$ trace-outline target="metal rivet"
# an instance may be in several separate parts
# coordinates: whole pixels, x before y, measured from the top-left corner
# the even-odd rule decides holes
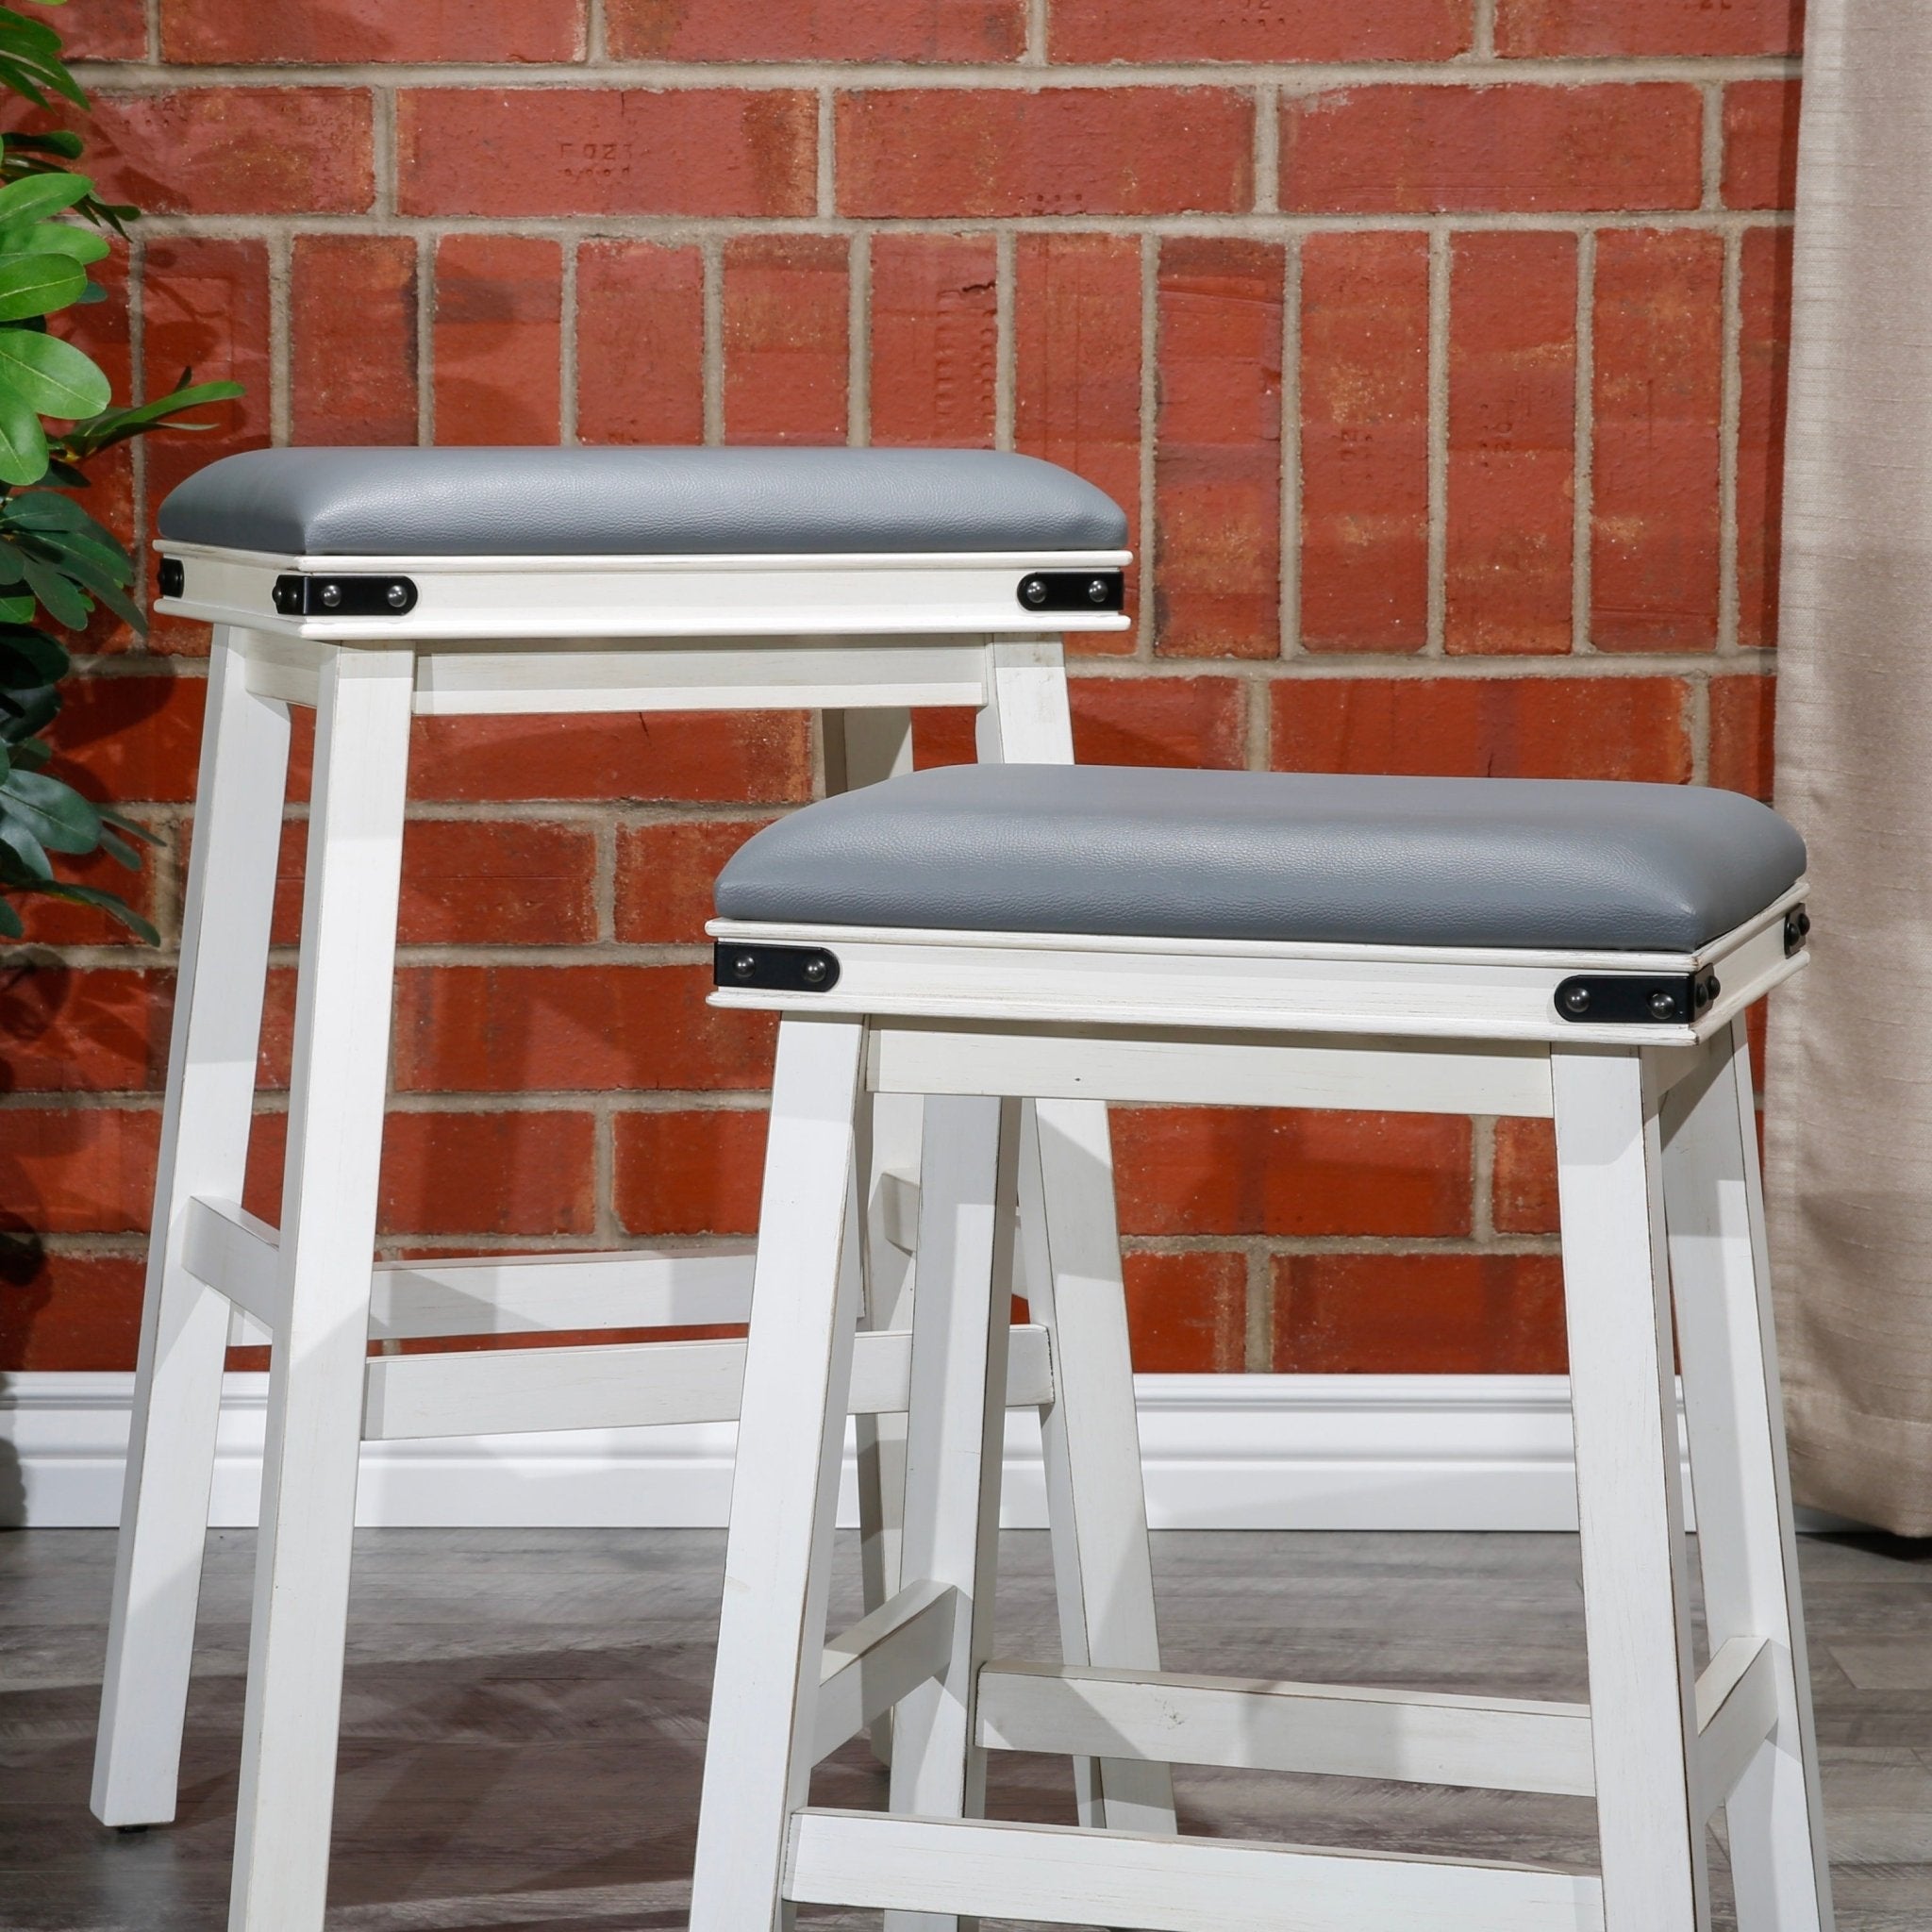
[[[1573,986],[1565,991],[1562,1001],[1567,1011],[1579,1014],[1587,1011],[1591,1005],[1591,994],[1588,987]]]
[[[1673,994],[1663,990],[1659,990],[1651,993],[1648,1000],[1648,1007],[1652,1017],[1660,1021],[1674,1018],[1677,1014],[1677,1002]]]
[[[1693,1005],[1700,1009],[1708,1002],[1710,995],[1708,987],[1704,981],[1693,982]]]
[[[1710,1001],[1715,1001],[1721,993],[1722,988],[1720,980],[1713,974],[1706,981],[1705,990]]]
[[[1110,588],[1106,580],[1099,578],[1091,579],[1086,591],[1089,602],[1096,606],[1103,606],[1108,601]]]
[[[1796,914],[1797,926],[1801,936],[1807,936],[1812,924],[1807,911],[1801,908]]]
[[[827,976],[828,967],[827,961],[822,958],[813,958],[805,961],[801,969],[801,975],[808,984],[816,986],[824,982]]]
[[[408,603],[408,591],[404,585],[392,584],[388,587],[386,593],[386,601],[391,609],[402,610]]]
[[[333,583],[327,583],[321,586],[320,600],[325,608],[334,608],[339,607],[342,600],[342,591],[340,585]]]
[[[749,952],[737,955],[732,961],[732,971],[735,976],[741,980],[747,980],[751,978],[756,969],[756,957]]]
[[[1022,588],[1022,595],[1025,603],[1036,608],[1044,604],[1048,594],[1047,585],[1041,579],[1036,577],[1027,579]]]

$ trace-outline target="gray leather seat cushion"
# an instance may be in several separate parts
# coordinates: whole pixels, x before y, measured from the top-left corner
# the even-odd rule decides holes
[[[825,924],[1459,946],[1690,950],[1746,921],[1803,874],[1806,849],[1795,830],[1764,805],[1728,791],[1631,783],[1313,775],[1128,768],[985,765],[950,768],[901,777],[809,806],[759,832],[730,859],[716,884],[717,911],[728,919]]]
[[[686,555],[1110,549],[1125,544],[1126,516],[1103,491],[1068,472],[1034,458],[979,450],[802,448],[358,448],[262,449],[222,458],[196,474],[163,500],[157,525],[162,539],[286,555]]]

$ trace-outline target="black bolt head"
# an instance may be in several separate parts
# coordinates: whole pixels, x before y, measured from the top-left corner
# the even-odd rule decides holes
[[[1048,594],[1047,585],[1038,577],[1026,579],[1022,590],[1022,595],[1024,602],[1030,606],[1037,608],[1044,604]]]
[[[1578,1014],[1588,1011],[1591,1005],[1591,995],[1588,987],[1573,986],[1565,991],[1562,1001],[1567,1011]]]
[[[1667,991],[1660,989],[1649,995],[1648,1004],[1649,1011],[1654,1019],[1660,1021],[1670,1020],[1677,1016],[1678,1007],[1676,997]]]
[[[819,985],[826,979],[828,971],[827,961],[822,958],[812,958],[804,962],[801,971],[802,976],[808,985]]]
[[[756,969],[756,958],[753,954],[746,952],[735,956],[731,963],[731,969],[735,977],[741,980],[750,980]]]
[[[402,584],[391,584],[386,591],[386,601],[391,609],[402,610],[408,603],[408,591]]]
[[[1095,578],[1091,580],[1087,588],[1087,595],[1090,603],[1095,606],[1104,606],[1108,600],[1109,587],[1106,580],[1101,578]]]
[[[340,584],[328,583],[323,586],[320,592],[320,600],[325,608],[332,609],[337,608],[342,603],[342,592]]]
[[[1798,930],[1801,936],[1807,936],[1811,928],[1811,921],[1807,912],[1801,908],[1795,915]]]
[[[1719,996],[1722,991],[1721,981],[1713,974],[1706,981],[1705,990],[1709,999],[1714,1002]]]

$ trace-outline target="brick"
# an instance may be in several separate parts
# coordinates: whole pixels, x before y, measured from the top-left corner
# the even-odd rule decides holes
[[[1702,100],[1690,85],[1653,83],[1558,87],[1513,83],[1488,87],[1387,84],[1288,95],[1281,104],[1280,205],[1289,212],[1391,213],[1694,208],[1702,197]]]
[[[112,798],[118,806],[133,802],[180,803],[192,797],[197,771],[205,684],[199,677],[162,675],[79,676],[65,686],[63,708],[47,734],[60,755],[54,769],[92,796]]]
[[[1362,0],[1341,8],[1327,0],[1193,0],[1178,7],[1170,0],[1057,0],[1050,16],[1049,58],[1065,62],[1180,61],[1340,62],[1446,59],[1471,48],[1473,10],[1469,0]]]
[[[464,62],[574,61],[585,55],[585,0],[420,0],[401,8],[385,0],[333,0],[325,8],[305,0],[253,0],[240,8],[225,0],[160,0],[162,58],[177,64]]]
[[[1554,1133],[1550,1122],[1541,1119],[1506,1118],[1496,1121],[1492,1192],[1492,1224],[1502,1234],[1556,1234],[1559,1226]]]
[[[704,1004],[712,985],[708,966],[480,966],[408,968],[398,974],[393,1077],[397,1091],[485,1092],[529,1089],[577,1091],[754,1090],[769,1086],[773,1016],[714,1009]]]
[[[1280,650],[1280,537],[1283,250],[1276,244],[1233,240],[1174,237],[1161,243],[1158,267],[1159,399],[1156,435],[1157,651],[1164,656],[1274,658]]]
[[[1791,289],[1792,241],[1790,230],[1757,228],[1743,237],[1740,274],[1740,381],[1736,494],[1739,642],[1746,646],[1769,647],[1776,641]]]
[[[577,251],[577,420],[579,440],[591,443],[695,444],[703,442],[705,430],[704,267],[698,248],[624,241],[584,242]]]
[[[1770,676],[1736,675],[1712,678],[1709,688],[1710,722],[1708,781],[1713,786],[1747,793],[1769,803],[1772,795],[1774,756],[1775,680]]]
[[[1084,89],[1026,91],[924,90],[859,91],[841,95],[837,108],[838,209],[847,215],[953,219],[1084,214],[1166,214],[1248,209],[1254,201],[1252,98],[1230,89]]]
[[[1403,652],[1421,649],[1427,641],[1429,266],[1425,237],[1400,233],[1310,236],[1303,252],[1301,375],[1301,640],[1309,650]]]
[[[1714,234],[1633,230],[1599,236],[1594,307],[1594,420],[1591,635],[1600,649],[1627,651],[1705,649],[1716,642],[1719,590],[1719,493],[1723,338],[1723,242]]]
[[[1232,677],[1137,677],[1076,678],[1069,688],[1075,758],[1083,763],[1240,768],[1245,761],[1246,714],[1244,683]]]
[[[87,170],[106,196],[134,202],[150,214],[323,214],[365,212],[374,201],[372,96],[366,89],[305,87],[199,87],[128,93],[94,92],[87,127]]]
[[[22,1108],[0,1109],[0,1197],[9,1217],[41,1234],[145,1232],[151,1213],[159,1123],[158,1111],[108,1107]]]
[[[377,1231],[384,1235],[550,1236],[592,1234],[596,1227],[593,1182],[594,1117],[586,1111],[549,1109],[485,1112],[391,1111],[384,1123]],[[244,1207],[266,1219],[278,1223],[287,1116],[259,1116],[251,1141]]]
[[[724,433],[732,442],[841,444],[847,441],[848,307],[849,245],[843,238],[821,236],[767,236],[734,239],[725,246],[724,275]]]
[[[1470,1229],[1471,1144],[1469,1122],[1461,1117],[1330,1111],[1120,1108],[1112,1115],[1121,1225],[1129,1235],[1457,1236]]]
[[[1107,492],[1129,515],[1128,547],[1138,549],[1141,438],[1140,243],[1131,236],[1024,233],[1017,239],[1014,334],[1015,448],[1074,471]],[[1124,653],[1132,651],[1132,634],[1100,634],[1076,640],[1075,648]],[[1130,610],[1136,576],[1128,573]]]
[[[874,237],[871,248],[871,337],[870,441],[881,446],[991,447],[993,441],[997,386],[997,263],[994,243],[990,237],[884,233]]]
[[[124,1372],[133,1370],[137,1354],[144,1266],[138,1255],[83,1256],[58,1253],[42,1255],[25,1280],[0,1275],[0,1372]]]
[[[746,1235],[756,1233],[768,1119],[762,1108],[622,1112],[614,1121],[613,1208],[621,1226],[632,1235],[684,1238],[709,1234]]]
[[[158,1088],[165,1070],[173,985],[172,974],[151,970],[72,967],[53,960],[0,964],[0,1060],[8,1091],[62,1092],[142,1091]]]
[[[682,820],[619,829],[617,842],[615,895],[615,935],[623,942],[704,944],[704,924],[713,915],[713,882],[725,862],[743,841],[769,820]]]
[[[164,834],[159,845],[141,847],[142,861],[139,872],[131,872],[102,853],[82,859],[61,856],[57,868],[62,879],[116,894],[140,914],[164,929],[172,923],[172,905],[164,911],[158,869],[165,861],[168,841]],[[106,913],[89,907],[32,894],[9,899],[22,918],[26,944],[130,946],[142,943],[134,934]]]
[[[618,59],[703,61],[831,61],[981,62],[1017,59],[1025,45],[1024,0],[792,0],[775,7],[763,0],[608,0],[606,31],[609,55]]]
[[[292,441],[299,444],[408,445],[417,441],[418,387],[418,252],[412,237],[301,234],[293,242],[291,285],[291,402]]]
[[[243,386],[242,397],[196,410],[194,419],[215,425],[202,434],[155,434],[142,440],[150,514],[164,495],[193,472],[221,457],[270,441],[273,378],[268,250],[259,240],[171,237],[146,242],[142,272],[143,309],[142,393],[157,397],[173,388],[186,369],[199,381],[230,379]],[[149,648],[161,652],[204,655],[208,649],[208,626],[176,618],[154,618]]]
[[[1723,115],[1724,149],[1722,197],[1726,208],[1788,210],[1795,207],[1800,88],[1798,81],[1764,80],[1734,83],[1724,91]]]
[[[1577,260],[1575,241],[1564,234],[1459,234],[1452,243],[1444,646],[1452,653],[1564,653],[1572,644]]]
[[[1194,1252],[1176,1254],[1129,1253],[1124,1257],[1125,1292],[1134,1368],[1141,1374],[1231,1373],[1245,1368],[1246,1260],[1238,1251]]]
[[[412,739],[410,790],[417,800],[600,800],[655,803],[678,801],[798,802],[810,795],[811,768],[808,720],[798,711],[433,719],[417,720]]]
[[[1796,54],[1802,52],[1803,0],[1499,0],[1495,24],[1495,51],[1505,57],[1726,56]]]
[[[71,62],[81,60],[138,60],[145,58],[147,44],[144,0],[92,0],[71,20],[62,18],[58,25],[65,45],[65,58]]]
[[[788,217],[810,215],[815,209],[817,102],[810,92],[797,90],[431,89],[403,92],[397,105],[397,199],[403,214],[506,216],[608,214]]]
[[[1276,770],[1403,774],[1607,778],[1686,783],[1691,774],[1691,749],[1686,720],[1688,687],[1674,677],[1554,677],[1287,679],[1273,686],[1273,760]]]
[[[441,237],[436,248],[434,319],[434,399],[436,441],[446,444],[544,444],[557,442],[560,427],[561,248],[556,242],[533,238],[469,233]]]
[[[594,899],[595,834],[588,825],[467,820],[412,820],[406,825],[397,938],[405,944],[533,945],[590,942],[597,937]],[[299,938],[307,822],[283,827],[273,929],[275,943],[292,943]]]
[[[1365,1255],[1279,1256],[1274,1262],[1274,1369],[1279,1374],[1561,1374],[1566,1368],[1560,1264],[1554,1255]]]

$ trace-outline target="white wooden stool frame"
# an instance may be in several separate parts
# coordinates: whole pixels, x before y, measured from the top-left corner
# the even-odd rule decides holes
[[[1015,594],[1029,571],[1121,569],[1125,552],[855,558],[273,558],[169,542],[186,584],[158,607],[215,626],[92,1806],[104,1824],[139,1826],[173,1818],[226,1342],[269,1337],[273,1350],[231,1919],[236,1932],[317,1932],[324,1916],[358,1444],[369,1440],[734,1419],[746,1345],[733,1340],[367,1357],[369,1341],[741,1322],[749,1311],[751,1252],[511,1256],[373,1267],[410,717],[808,708],[825,711],[827,780],[837,790],[910,768],[910,707],[974,706],[982,758],[1057,763],[1073,758],[1062,653]],[[1033,1320],[1011,1337],[1008,1401],[1043,1413],[1057,1569],[1070,1657],[1139,1667],[1158,1660],[1143,1505],[1117,1477],[1138,1454],[1103,1108],[1079,1108],[1091,1160],[1027,1236],[1046,1267],[1082,1271],[1060,1295],[1046,1273],[1031,1277]],[[870,1331],[856,1346],[850,1407],[860,1415],[869,1599],[882,1605],[897,1591],[897,1446],[910,1372],[908,1257],[921,1178],[950,1195],[980,1156],[950,1135],[922,1153],[919,1102],[900,1101],[868,1119]],[[241,1210],[293,703],[317,711],[281,1229]],[[407,574],[418,599],[402,617],[283,616],[275,608],[276,578]],[[1158,1827],[1173,1817],[1164,1769],[1109,1761],[1080,1774],[1082,1816]],[[1050,620],[1065,630],[1120,629],[1119,614],[1072,610]]]
[[[803,1904],[884,1909],[891,1932],[952,1932],[977,1917],[1199,1932],[1707,1932],[1706,1821],[1725,1807],[1740,1932],[1828,1932],[1832,1925],[1771,1317],[1744,1008],[1792,970],[1785,920],[1804,887],[1696,955],[1518,952],[882,930],[714,922],[721,946],[795,944],[829,949],[841,970],[826,992],[719,990],[716,1004],[783,1013],[693,1901],[691,1932],[764,1932]],[[1004,1291],[1006,1201],[1091,1171],[1091,1101],[1481,1111],[1553,1118],[1557,1133],[1591,1691],[1587,1706],[1008,1660],[991,1649]],[[974,1151],[925,1190],[911,1374],[904,1583],[871,1623],[865,1698],[902,1696],[887,1813],[811,1808],[811,1765],[854,1728],[848,1665],[815,1676],[839,1435],[857,1319],[855,1125],[868,1093],[928,1095],[928,1130]],[[984,1753],[1007,1748],[1584,1795],[1598,1803],[1601,1873],[982,1821]],[[1721,991],[1692,1024],[1573,1024],[1557,1011],[1557,987],[1571,974],[1718,975]],[[1673,1304],[1689,1424],[1711,1661],[1693,1666],[1673,1366]],[[1016,1095],[1037,1102],[1037,1133],[1019,1117]]]

